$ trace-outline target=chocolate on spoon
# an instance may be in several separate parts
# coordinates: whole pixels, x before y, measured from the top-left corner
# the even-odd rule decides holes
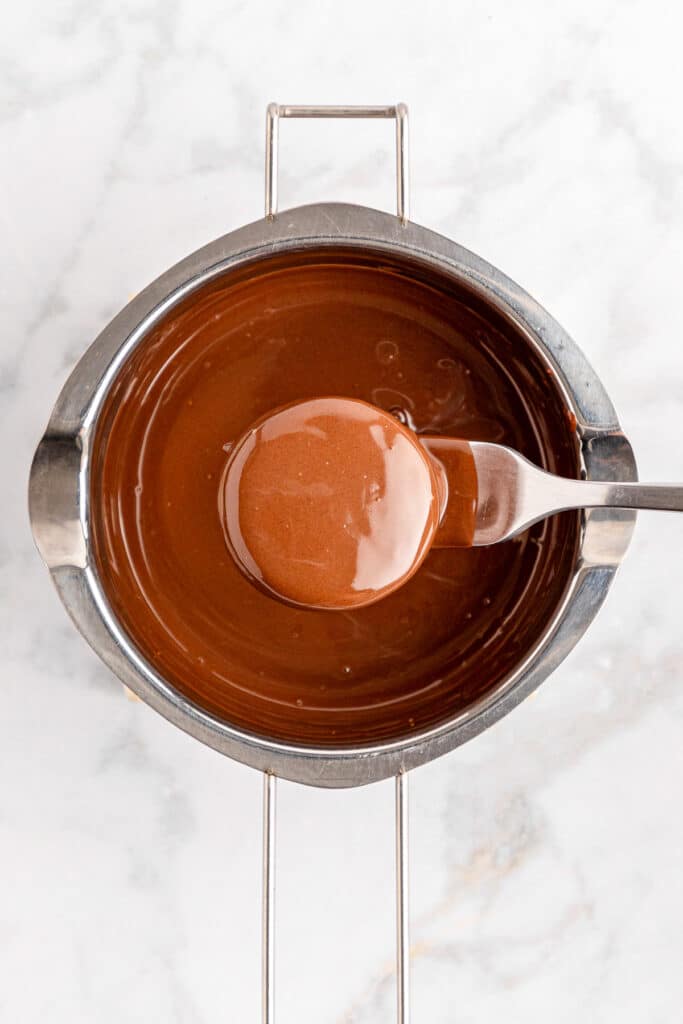
[[[279,597],[300,605],[325,608],[349,608],[374,602],[402,585],[416,572],[433,544],[445,503],[445,479],[439,464],[428,455],[413,432],[387,413],[359,400],[328,397],[299,402],[277,410],[253,425],[232,450],[222,479],[219,497],[220,513],[227,545],[240,566],[255,581]]]
[[[238,564],[253,581],[282,600],[309,608],[340,609],[369,605],[393,592],[415,574],[432,547],[466,547],[497,543],[512,537],[540,519],[562,510],[597,506],[683,510],[683,487],[569,480],[546,473],[509,448],[489,443],[417,435],[385,411],[353,398],[325,397],[300,401],[276,410],[253,425],[231,450],[219,490],[219,511],[227,545]]]

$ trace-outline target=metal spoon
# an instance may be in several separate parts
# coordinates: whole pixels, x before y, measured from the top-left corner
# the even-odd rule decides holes
[[[562,478],[537,468],[517,451],[492,443],[417,434],[390,414],[361,400],[336,395],[299,400],[272,411],[255,423],[231,447],[219,488],[218,506],[228,551],[249,580],[273,596],[300,607],[334,610],[364,607],[388,596],[414,576],[432,548],[464,548],[494,544],[508,539],[540,520],[563,510],[597,507],[669,509],[683,511],[683,486],[585,481]]]

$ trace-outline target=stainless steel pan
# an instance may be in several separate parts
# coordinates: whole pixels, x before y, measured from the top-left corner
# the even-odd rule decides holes
[[[264,878],[263,1021],[273,1022],[273,933],[275,777],[323,787],[357,786],[396,775],[398,975],[398,1020],[408,1021],[407,771],[444,754],[477,735],[523,700],[558,666],[590,624],[604,600],[630,540],[636,514],[617,510],[595,510],[585,514],[580,546],[570,584],[549,625],[525,660],[492,692],[457,717],[421,735],[370,747],[323,749],[294,747],[245,733],[189,702],[160,676],[126,636],[109,607],[92,558],[89,538],[91,443],[101,407],[123,363],[156,323],[182,300],[209,281],[273,255],[329,246],[368,250],[408,259],[415,267],[427,266],[465,286],[515,325],[555,375],[567,407],[576,417],[582,464],[587,480],[636,480],[635,460],[603,385],[579,349],[555,320],[515,283],[485,261],[446,238],[408,221],[407,107],[293,107],[270,104],[267,113],[266,150],[266,217],[213,241],[160,276],[125,307],[91,345],[72,372],[57,401],[32,463],[29,492],[31,522],[35,540],[60,596],[76,627],[110,668],[132,691],[180,728],[222,753],[264,772]],[[353,205],[322,203],[277,213],[277,147],[280,118],[353,117],[394,118],[397,126],[397,216]]]

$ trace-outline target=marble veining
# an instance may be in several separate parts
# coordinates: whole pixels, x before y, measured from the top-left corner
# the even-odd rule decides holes
[[[683,479],[679,424],[683,415],[680,274],[683,251],[683,135],[679,129],[681,15],[675,6],[611,0],[458,6],[433,0],[409,7],[303,0],[296,5],[143,0],[47,3],[30,0],[5,10],[0,41],[0,125],[4,151],[0,213],[5,259],[0,292],[0,407],[3,513],[0,523],[0,769],[0,1020],[16,1022],[246,1022],[259,1019],[260,778],[188,738],[123,692],[69,624],[31,542],[24,498],[30,457],[68,370],[111,316],[150,279],[204,242],[262,214],[263,111],[267,102],[407,102],[412,110],[412,216],[482,254],[527,288],[571,332],[601,374],[633,445],[644,479]],[[536,695],[478,740],[414,774],[412,788],[413,1017],[416,1024],[473,1024],[492,1020],[671,1024],[682,1002],[683,680],[680,586],[681,524],[675,517],[642,514],[630,552],[606,606],[582,643]],[[392,787],[337,793],[280,786],[277,1009],[282,1024],[385,1024],[394,1016]],[[289,123],[282,126],[280,205],[335,199],[393,208],[392,126]]]

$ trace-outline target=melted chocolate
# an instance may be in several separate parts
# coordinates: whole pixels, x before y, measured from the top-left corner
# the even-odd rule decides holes
[[[170,684],[201,707],[246,731],[292,743],[333,747],[381,742],[414,734],[452,718],[502,681],[527,655],[556,611],[574,567],[580,518],[568,512],[538,524],[514,540],[488,548],[432,550],[416,574],[394,593],[369,607],[336,611],[297,608],[274,599],[247,580],[227,550],[216,499],[227,452],[256,419],[289,402],[331,394],[359,398],[397,414],[418,433],[505,443],[546,469],[567,476],[578,476],[577,447],[553,380],[523,335],[467,293],[415,266],[328,249],[259,262],[227,276],[186,300],[145,337],[120,371],[100,415],[93,447],[91,524],[96,569],[112,609],[139,650]]]

